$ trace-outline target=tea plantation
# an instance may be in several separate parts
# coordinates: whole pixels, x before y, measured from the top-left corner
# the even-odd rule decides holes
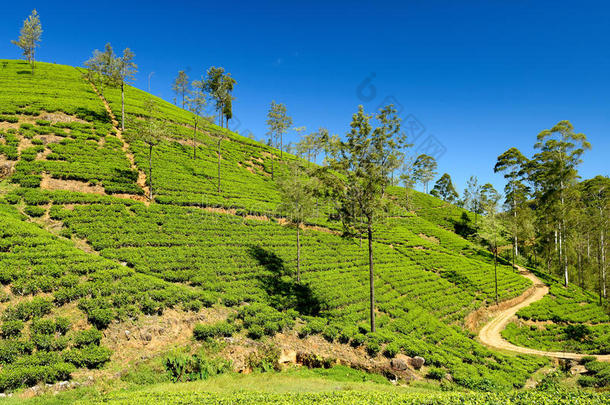
[[[89,83],[82,69],[38,62],[33,76],[25,63],[0,59],[0,163],[11,169],[0,185],[0,329],[0,392],[65,380],[113,365],[113,352],[106,347],[109,326],[161,314],[170,309],[195,315],[210,307],[225,311],[225,320],[195,327],[195,338],[202,340],[246,338],[258,345],[283,332],[294,332],[302,339],[317,335],[339,348],[356,349],[362,358],[387,362],[398,355],[423,357],[431,373],[420,372],[419,379],[443,380],[443,386],[476,391],[507,391],[523,388],[534,373],[550,364],[549,359],[494,351],[480,344],[465,326],[466,315],[495,301],[494,265],[490,255],[455,232],[460,223],[477,221],[474,214],[421,193],[410,191],[411,209],[402,208],[403,188],[387,189],[394,200],[386,219],[375,228],[375,284],[378,330],[372,334],[368,328],[368,264],[365,244],[355,238],[341,237],[334,204],[320,196],[316,212],[301,233],[301,282],[296,282],[295,228],[286,226],[278,207],[281,199],[276,180],[288,170],[284,161],[299,160],[288,153],[281,163],[277,150],[203,121],[193,136],[193,115],[158,98],[155,118],[168,120],[170,130],[154,149],[154,182],[154,202],[147,201],[139,176],[148,173],[148,146],[136,136],[136,121],[147,117],[147,93],[128,86],[125,95],[127,113],[133,118],[122,135],[111,119],[121,112],[121,91],[107,87],[102,92],[111,109],[107,112],[99,89]],[[102,397],[103,402],[136,403],[155,401],[182,403],[440,403],[457,400],[459,394],[410,395],[379,393],[290,394],[260,393],[132,393]],[[551,295],[518,313],[522,320],[564,322],[571,324],[592,323],[590,333],[598,342],[608,338],[608,317],[595,302],[595,298],[574,287],[566,290],[552,283]],[[504,335],[517,344],[555,349],[557,330],[510,324]],[[533,392],[510,393],[465,395],[461,403],[559,403],[563,397]],[[497,270],[499,299],[503,301],[522,295],[533,283],[502,263]],[[602,403],[608,398],[591,393],[581,394],[583,403]],[[585,351],[597,353],[597,342]]]

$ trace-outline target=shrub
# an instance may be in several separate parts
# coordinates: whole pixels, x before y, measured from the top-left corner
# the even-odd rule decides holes
[[[354,347],[359,347],[363,345],[366,340],[366,336],[365,335],[361,333],[358,333],[354,335],[351,341],[351,345]]]
[[[114,311],[109,308],[94,308],[87,312],[87,316],[90,323],[94,325],[98,329],[105,329],[110,323],[114,318]]]
[[[255,352],[250,353],[246,360],[248,367],[254,371],[258,371],[265,372],[276,370],[280,370],[279,359],[280,354],[280,350],[276,347],[272,345],[265,345],[261,347]]]
[[[223,359],[209,359],[204,356],[196,354],[192,356],[181,354],[172,354],[165,358],[163,362],[165,368],[173,382],[184,381],[206,380],[209,377],[227,372],[231,370],[231,365],[230,361]]]
[[[394,358],[400,351],[400,344],[396,342],[392,342],[388,344],[384,348],[383,352],[384,356],[388,358]]]
[[[581,358],[579,362],[581,365],[585,365],[596,360],[596,357],[594,356],[585,356]]]
[[[205,340],[212,339],[218,337],[227,337],[231,336],[234,332],[234,326],[226,322],[218,322],[214,324],[198,324],[194,327],[193,334],[195,339],[200,340]]]
[[[26,206],[24,210],[24,212],[28,215],[32,217],[40,217],[44,214],[46,210],[44,207],[34,206]]]
[[[90,328],[90,329],[76,332],[73,337],[73,343],[75,348],[80,348],[91,345],[99,345],[102,338],[102,333],[95,328]]]
[[[265,334],[264,331],[263,327],[259,325],[253,325],[248,328],[248,337],[249,337],[256,340],[260,339]]]
[[[324,330],[322,334],[322,335],[327,341],[332,343],[333,341],[337,339],[339,335],[339,331],[337,327],[329,325]]]
[[[380,344],[377,341],[373,340],[369,340],[366,345],[366,350],[368,354],[372,357],[375,357],[380,352],[381,348]]]
[[[428,371],[426,377],[430,379],[437,380],[442,380],[442,379],[446,373],[445,370],[441,369],[442,368],[431,367]]]
[[[1,328],[3,337],[6,338],[16,337],[20,336],[24,326],[23,322],[19,320],[10,320],[3,322]]]
[[[64,353],[64,357],[65,361],[71,363],[80,368],[85,367],[91,369],[99,368],[108,361],[110,360],[111,350],[105,347],[95,345],[91,344],[92,345],[85,346],[81,348],[74,348]]]
[[[31,333],[38,334],[49,335],[55,333],[56,327],[55,322],[50,319],[35,319],[32,323],[30,327]]]

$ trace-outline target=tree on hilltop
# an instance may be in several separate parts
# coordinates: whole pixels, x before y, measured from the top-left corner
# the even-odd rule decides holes
[[[152,202],[154,201],[153,182],[153,150],[161,141],[163,137],[167,135],[168,131],[166,121],[154,118],[155,114],[159,111],[154,99],[150,98],[145,101],[145,110],[147,111],[147,115],[144,120],[134,120],[133,124],[134,130],[134,137],[136,137],[148,146],[148,172],[149,194],[148,198]]]
[[[391,104],[379,110],[375,117],[379,125],[374,129],[370,122],[373,117],[364,113],[364,108],[360,105],[358,111],[352,116],[351,129],[347,136],[346,141],[340,141],[336,159],[332,160],[331,167],[341,173],[343,179],[339,180],[338,184],[340,188],[339,197],[342,209],[342,220],[347,230],[365,228],[367,233],[368,247],[370,302],[370,312],[371,332],[375,331],[374,259],[373,242],[373,227],[384,210],[386,203],[385,187],[390,183],[389,175],[393,162],[393,158],[399,154],[402,147],[406,145],[406,138],[401,131],[400,122],[396,110]]]
[[[288,116],[286,106],[282,103],[277,103],[272,101],[267,117],[267,124],[269,128],[269,134],[272,139],[272,144],[276,144],[279,139],[280,159],[283,159],[283,135],[289,130],[293,123],[292,118]]]
[[[179,71],[177,76],[172,84],[172,89],[176,94],[177,96],[181,98],[182,102],[182,107],[184,110],[187,99],[190,92],[190,84],[188,76],[184,70]]]
[[[193,125],[194,128],[193,133],[193,159],[197,158],[196,157],[196,140],[197,130],[201,117],[201,115],[206,104],[206,99],[205,94],[203,90],[204,86],[204,81],[203,80],[199,81],[194,81],[192,85],[193,89],[186,97],[186,105],[188,110],[192,113]]]
[[[121,123],[121,127],[124,132],[125,128],[125,85],[134,81],[134,76],[137,72],[137,66],[133,61],[135,55],[129,48],[125,48],[122,56],[114,59],[114,69],[113,77],[115,78],[114,82],[119,84],[121,89],[121,112],[122,116]]]
[[[282,203],[280,206],[280,212],[284,213],[289,221],[296,229],[297,263],[297,282],[301,282],[301,269],[300,230],[304,223],[313,214],[314,200],[313,190],[314,188],[312,178],[308,177],[298,162],[293,162],[289,164],[289,170],[287,175],[279,179],[278,184]]]
[[[495,303],[498,304],[498,286],[497,269],[498,247],[503,240],[502,237],[503,229],[501,221],[498,215],[498,203],[501,197],[500,195],[491,184],[487,183],[481,188],[482,204],[485,215],[481,221],[481,225],[478,230],[478,236],[489,245],[494,257]]]
[[[35,8],[30,15],[23,23],[18,40],[12,40],[11,42],[22,50],[24,58],[31,65],[32,73],[34,75],[35,59],[35,52],[41,40],[42,29],[39,16]]]
[[[441,176],[441,177],[436,183],[430,195],[436,196],[446,202],[453,203],[459,198],[459,196],[452,182],[450,175],[446,173]]]
[[[424,154],[420,154],[416,159],[414,165],[414,176],[417,182],[421,182],[423,184],[425,193],[428,193],[428,186],[429,182],[433,180],[436,175],[437,163],[435,159],[431,156]]]
[[[280,139],[280,159],[282,159],[283,134],[287,132],[292,125],[292,118],[286,114],[286,105],[272,101],[270,108],[267,115],[267,120],[269,140],[270,146],[275,147],[277,146],[277,140]],[[273,151],[271,159],[272,163],[272,180],[274,177],[274,157]]]

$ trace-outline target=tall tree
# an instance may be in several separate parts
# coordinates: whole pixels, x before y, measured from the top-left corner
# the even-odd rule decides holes
[[[211,66],[207,72],[207,77],[204,83],[204,89],[215,102],[215,106],[218,116],[219,127],[223,127],[223,117],[232,116],[232,98],[231,93],[233,90],[236,83],[235,79],[231,77],[230,73],[225,74],[224,68]]]
[[[502,240],[502,227],[501,222],[498,216],[498,203],[501,197],[490,183],[483,185],[481,195],[483,196],[482,201],[482,205],[485,215],[482,219],[480,228],[478,230],[478,236],[488,244],[494,256],[494,269],[495,291],[495,301],[498,305],[498,285],[497,268],[498,248],[499,244]]]
[[[150,98],[145,101],[145,110],[147,111],[147,115],[144,120],[134,120],[134,135],[148,146],[148,160],[149,168],[148,172],[149,194],[148,198],[152,202],[154,201],[153,182],[153,149],[162,139],[168,132],[166,122],[162,120],[155,118],[155,116],[158,111],[156,104],[152,98]]]
[[[444,173],[441,177],[436,183],[431,193],[433,195],[440,198],[445,201],[450,203],[454,203],[460,197],[456,190],[448,173]]]
[[[106,43],[103,53],[96,49],[95,49],[92,56],[85,64],[89,71],[88,72],[92,80],[97,77],[99,80],[99,89],[103,98],[104,93],[104,84],[112,84],[116,82],[117,74],[117,58],[110,43]]]
[[[184,70],[179,71],[172,85],[172,89],[177,96],[182,100],[182,108],[185,108],[186,101],[190,91],[190,84],[188,76]]]
[[[332,166],[341,173],[344,179],[341,196],[341,201],[343,214],[342,218],[346,227],[360,227],[363,221],[367,232],[368,246],[370,296],[370,313],[371,331],[375,331],[374,257],[373,246],[373,227],[383,209],[385,200],[384,189],[389,183],[388,175],[393,156],[397,155],[406,143],[406,138],[401,131],[400,122],[394,107],[390,105],[385,107],[375,116],[378,125],[374,130],[371,121],[372,116],[365,114],[363,107],[359,106],[358,112],[353,115],[350,131],[345,142],[341,142],[337,160],[334,161]]]
[[[221,77],[220,95],[222,107],[222,115],[226,119],[226,123],[225,127],[228,128],[228,124],[229,120],[233,117],[232,106],[232,101],[235,99],[232,95],[236,81],[231,75],[229,72]]]
[[[576,133],[572,124],[568,121],[561,121],[553,127],[539,133],[534,147],[540,151],[534,155],[535,164],[531,173],[539,187],[539,194],[543,204],[547,207],[547,214],[555,223],[558,242],[558,261],[560,269],[563,273],[565,287],[569,284],[568,244],[570,243],[570,230],[567,226],[568,222],[569,208],[568,199],[569,189],[573,187],[578,177],[577,169],[581,162],[581,155],[592,147],[583,133]]]
[[[313,214],[314,200],[312,179],[306,174],[298,162],[289,163],[289,170],[287,175],[280,179],[279,186],[282,204],[280,206],[280,211],[287,216],[287,218],[296,229],[297,265],[297,282],[301,282],[301,253],[300,230],[304,223]]]
[[[282,103],[277,103],[272,101],[267,117],[267,123],[269,130],[270,137],[274,138],[276,142],[279,139],[280,159],[283,159],[283,136],[289,129],[292,125],[292,118],[288,116],[286,106]]]
[[[602,176],[597,176],[594,178],[583,182],[584,191],[583,196],[588,209],[587,215],[590,219],[590,224],[597,235],[598,257],[599,290],[600,300],[607,297],[606,252],[608,248],[608,235],[610,224],[610,178]]]
[[[121,89],[121,112],[122,114],[121,127],[124,132],[125,128],[125,84],[133,82],[134,76],[137,71],[137,66],[133,61],[135,55],[129,48],[125,48],[121,57],[115,59],[114,63],[114,73],[113,71],[114,82],[119,84]]]
[[[35,52],[41,40],[42,29],[39,16],[36,10],[34,9],[28,18],[23,23],[18,40],[12,40],[11,42],[22,50],[24,58],[31,65],[32,73],[34,75],[35,56]]]
[[[481,187],[476,176],[471,176],[468,181],[465,189],[463,193],[463,207],[475,214],[475,227],[477,224],[478,216],[481,212]]]
[[[196,140],[197,130],[199,123],[201,119],[201,115],[206,104],[206,98],[204,93],[202,89],[203,87],[203,81],[193,81],[193,89],[186,97],[186,101],[187,109],[192,113],[193,125],[193,159],[197,158],[196,157]]]
[[[428,193],[428,186],[429,182],[433,180],[436,175],[437,163],[433,157],[425,154],[420,154],[416,159],[414,165],[414,175],[417,182],[421,182],[423,184],[425,193]]]
[[[411,210],[411,200],[410,198],[411,190],[414,186],[416,182],[415,173],[415,156],[405,156],[402,161],[402,165],[400,175],[399,177],[403,184],[405,191],[405,207],[407,210]]]
[[[513,243],[512,255],[513,257],[513,266],[515,266],[515,260],[519,253],[518,247],[519,243],[518,237],[520,230],[520,217],[524,206],[527,202],[529,190],[525,183],[525,177],[527,173],[528,160],[517,148],[511,148],[497,158],[497,162],[494,168],[494,172],[504,172],[504,177],[507,181],[505,188],[506,203],[510,207],[509,212],[512,218],[510,229]]]

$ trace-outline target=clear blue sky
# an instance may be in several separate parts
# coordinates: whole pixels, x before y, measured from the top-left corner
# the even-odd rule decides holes
[[[447,151],[439,159],[439,174],[448,171],[461,191],[471,173],[502,188],[502,178],[491,170],[498,155],[513,145],[530,155],[538,132],[566,118],[589,137],[594,149],[585,155],[581,175],[610,174],[610,6],[601,2],[490,1],[318,2],[249,1],[245,2],[120,2],[99,4],[80,1],[26,1],[4,3],[0,27],[0,58],[18,58],[21,54],[9,41],[16,38],[23,20],[34,7],[40,12],[44,32],[38,60],[81,66],[95,47],[100,49],[109,41],[119,51],[128,46],[135,52],[139,71],[136,86],[147,90],[147,77],[152,71],[151,92],[168,100],[173,100],[170,84],[178,70],[185,69],[193,79],[202,75],[209,66],[224,66],[236,79],[234,114],[241,124],[237,131],[251,130],[258,140],[265,135],[265,114],[272,99],[286,104],[296,126],[305,126],[311,131],[322,125],[343,136],[359,103],[371,112],[390,96],[404,108],[403,115],[413,114],[426,130],[417,143],[419,148],[426,139],[437,139]]]

